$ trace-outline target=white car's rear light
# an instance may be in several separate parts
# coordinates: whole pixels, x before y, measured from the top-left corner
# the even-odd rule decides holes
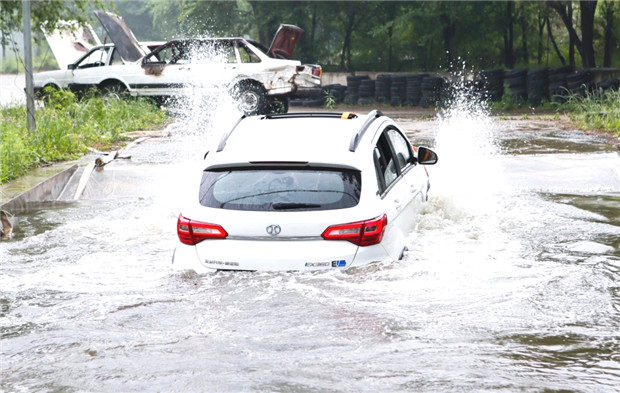
[[[383,215],[370,220],[363,221],[345,224],[334,225],[329,227],[323,232],[322,237],[326,240],[346,240],[359,246],[368,246],[380,243],[383,237],[384,231],[388,222],[387,217],[384,213]]]
[[[179,214],[177,225],[177,232],[179,239],[183,244],[194,245],[206,239],[222,239],[227,237],[228,233],[221,226],[189,219]]]

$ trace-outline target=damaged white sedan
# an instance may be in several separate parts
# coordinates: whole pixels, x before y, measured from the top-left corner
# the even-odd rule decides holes
[[[78,93],[93,87],[105,92],[126,92],[133,96],[146,96],[158,98],[191,96],[193,87],[224,87],[236,101],[240,109],[246,114],[283,113],[288,112],[288,99],[314,93],[320,88],[322,71],[320,65],[305,65],[296,60],[290,60],[297,41],[303,32],[301,28],[290,25],[281,25],[273,40],[270,48],[266,49],[256,42],[242,38],[218,38],[171,40],[146,54],[145,45],[140,44],[122,18],[108,12],[94,11],[114,44],[95,46],[72,63],[68,64],[66,70],[42,72],[34,75],[34,88],[37,93],[49,86],[60,89],[69,89]]]

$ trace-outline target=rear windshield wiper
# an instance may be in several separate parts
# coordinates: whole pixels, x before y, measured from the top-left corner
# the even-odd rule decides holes
[[[274,203],[271,207],[275,210],[286,210],[301,209],[305,209],[320,208],[321,206],[320,204],[300,203],[290,203],[287,202],[283,203]]]

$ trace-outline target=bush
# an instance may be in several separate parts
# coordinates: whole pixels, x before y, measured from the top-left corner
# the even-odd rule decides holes
[[[0,124],[0,184],[24,174],[31,168],[44,163],[78,158],[92,147],[107,149],[114,143],[126,139],[123,132],[158,127],[167,122],[169,116],[147,99],[123,99],[104,97],[97,94],[88,94],[80,101],[69,90],[45,90],[45,106],[36,110],[36,131],[28,133],[26,122],[26,110],[24,106],[4,108],[0,109],[2,120]]]

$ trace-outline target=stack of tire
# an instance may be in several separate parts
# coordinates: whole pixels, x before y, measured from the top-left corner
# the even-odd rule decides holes
[[[333,99],[336,104],[344,103],[345,94],[348,87],[340,84],[331,84],[323,86],[323,92],[325,97],[329,96]]]
[[[569,74],[566,78],[567,87],[570,93],[582,96],[586,96],[586,94],[591,88],[593,82],[592,73],[588,70],[582,70],[573,74]]]
[[[527,75],[528,71],[526,68],[525,68],[506,71],[504,75],[504,84],[506,84],[508,88],[508,94],[518,99],[523,100],[527,100],[527,91],[526,87]]]
[[[325,104],[325,94],[327,86],[323,86],[323,89],[318,89],[310,95],[302,98],[298,98],[290,99],[289,106],[294,107],[316,107],[321,106]]]
[[[392,75],[391,79],[390,96],[390,106],[402,106],[405,101],[406,97],[406,75]]]
[[[422,96],[419,103],[421,107],[431,107],[437,105],[441,100],[441,92],[444,85],[444,80],[442,77],[432,76],[427,76],[422,79],[422,83],[421,87],[422,91]]]
[[[369,79],[367,75],[362,76],[348,75],[347,78],[347,87],[345,95],[344,102],[348,104],[356,104],[358,100],[359,96],[359,90],[362,80]]]
[[[497,101],[501,101],[503,94],[504,86],[503,88],[504,78],[504,69],[496,69],[494,70],[486,70],[481,72],[481,81],[482,85],[481,96],[483,100],[496,102]]]
[[[430,75],[426,74],[413,74],[406,76],[406,96],[405,105],[415,106],[419,105],[422,95],[422,79]]]
[[[548,91],[550,99],[556,102],[565,102],[567,93],[568,93],[567,86],[567,76],[573,72],[572,66],[561,66],[563,67],[550,68],[548,71]]]
[[[380,74],[376,76],[375,95],[375,101],[379,103],[389,103],[390,99],[391,85],[392,75],[388,74]]]
[[[376,81],[371,79],[363,79],[361,83],[359,90],[359,96],[358,103],[362,105],[373,105],[374,101],[376,86]]]
[[[609,90],[613,91],[615,90],[616,91],[620,90],[620,79],[614,78],[610,78],[603,81],[599,82],[596,86],[599,91],[604,92]]]
[[[528,100],[532,106],[539,106],[543,99],[548,99],[548,68],[541,68],[543,69],[529,70],[526,79],[526,86],[527,96]]]

